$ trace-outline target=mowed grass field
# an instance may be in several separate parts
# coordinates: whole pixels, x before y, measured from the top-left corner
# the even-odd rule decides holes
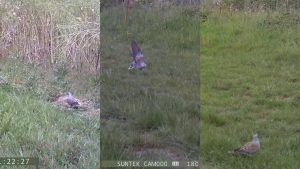
[[[201,113],[200,122],[201,136],[200,147],[201,169],[298,169],[300,165],[300,67],[300,14],[295,12],[270,12],[258,13],[215,11],[202,10],[200,34],[201,55],[200,59],[201,79]],[[261,145],[261,151],[247,158],[232,156],[228,152],[251,140],[254,133],[259,133]]]
[[[129,9],[128,23],[124,22],[123,10],[121,6],[101,11],[101,32],[102,46],[101,56],[102,68],[101,77],[102,81],[101,90],[101,160],[197,160],[199,155],[199,56],[199,9],[189,8],[167,8],[163,9],[135,7]],[[131,60],[131,49],[130,44],[134,38],[143,51],[147,68],[143,70],[127,70]]]

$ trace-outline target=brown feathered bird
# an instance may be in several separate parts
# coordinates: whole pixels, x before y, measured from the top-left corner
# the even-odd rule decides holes
[[[78,109],[78,108],[80,105],[78,100],[74,97],[70,91],[68,91],[66,95],[57,97],[53,102],[54,104],[59,105],[70,108]]]
[[[238,155],[249,155],[253,153],[258,152],[260,149],[260,142],[258,136],[258,134],[254,134],[253,137],[252,141],[247,143],[243,146],[239,148],[235,149],[234,148],[233,154]]]

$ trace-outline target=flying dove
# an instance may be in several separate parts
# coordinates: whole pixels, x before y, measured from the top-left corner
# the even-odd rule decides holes
[[[253,137],[252,141],[247,143],[243,146],[239,148],[235,149],[234,148],[233,154],[238,155],[248,155],[256,152],[260,150],[260,142],[258,136],[258,134],[254,134]]]
[[[142,51],[138,45],[137,45],[136,41],[133,40],[131,44],[132,52],[132,58],[133,58],[131,63],[128,69],[130,70],[133,69],[142,69],[146,67],[146,64],[144,62],[144,57]]]

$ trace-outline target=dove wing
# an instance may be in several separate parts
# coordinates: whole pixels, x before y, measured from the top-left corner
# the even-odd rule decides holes
[[[67,102],[70,106],[79,105],[77,101],[74,99],[67,98],[69,99],[66,100]]]
[[[132,41],[131,45],[133,58],[136,62],[136,56],[137,56],[142,53],[142,52],[140,48],[137,44],[136,41]]]
[[[144,63],[144,57],[142,53],[140,53],[135,57],[137,58],[135,58],[137,63],[142,64],[140,63]]]
[[[251,153],[258,151],[260,147],[260,145],[252,142],[250,142],[244,145],[244,146],[240,148],[235,150],[236,152]]]

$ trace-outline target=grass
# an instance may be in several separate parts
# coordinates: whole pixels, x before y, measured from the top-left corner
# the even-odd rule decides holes
[[[300,85],[299,81],[300,73],[299,68],[300,59],[299,55],[300,49],[299,13],[293,12],[275,12],[251,13],[247,12],[211,11],[202,10],[202,19],[200,31],[201,59],[201,85],[200,89],[201,97],[201,140],[200,144],[202,168],[227,169],[255,169],[266,168],[279,169],[284,168],[295,169],[299,168],[300,149],[299,100]],[[261,144],[261,151],[251,157],[243,158],[231,156],[228,152],[250,140],[253,133],[259,133]]]
[[[78,70],[88,70],[92,72],[99,72],[100,60],[100,36],[100,32],[99,28],[100,24],[100,2],[96,0],[92,0],[84,1],[80,0],[68,1],[70,0],[62,1],[56,0],[50,1],[40,0],[42,1],[29,0],[25,2],[13,1],[6,0],[1,2],[0,11],[0,33],[1,39],[0,48],[1,56],[8,57],[12,54],[19,53],[22,58],[28,62],[33,63],[37,63],[47,68],[62,62],[67,62],[74,68]]]
[[[4,62],[2,58],[0,75],[1,79],[0,90],[0,99],[1,103],[0,110],[0,134],[1,148],[0,155],[3,157],[39,157],[40,168],[99,168],[100,164],[99,160],[100,156],[100,139],[99,116],[95,116],[86,111],[66,109],[54,106],[50,101],[54,96],[65,91],[70,87],[76,95],[94,102],[95,112],[99,105],[99,83],[97,83],[97,75],[89,74],[82,75],[78,78],[79,73],[76,74],[68,72],[65,78],[60,77],[61,83],[54,83],[58,78],[54,70],[43,70],[43,68],[22,62],[18,59],[9,59]],[[80,83],[85,80],[84,84]],[[19,168],[24,166],[14,167]]]
[[[39,168],[83,168],[96,169],[100,168],[100,122],[99,118],[100,106],[100,89],[99,65],[98,54],[100,16],[99,1],[92,0],[84,3],[80,0],[74,1],[28,1],[24,2],[10,1],[1,1],[0,14],[1,21],[0,66],[0,157],[39,157]],[[88,101],[90,107],[86,110],[75,110],[52,105],[51,100],[58,95],[64,94],[70,88],[75,96]],[[7,166],[5,168],[35,168],[35,166]]]
[[[128,23],[125,23],[122,8],[115,7],[101,11],[101,36],[103,42],[101,47],[102,51],[101,60],[102,71],[101,102],[101,160],[170,160],[174,159],[185,160],[197,160],[199,153],[199,48],[199,33],[199,9],[174,7],[162,9],[154,8],[130,8],[129,13]],[[131,61],[130,44],[133,39],[137,41],[144,53],[147,68],[141,71],[137,70],[129,71],[127,69]]]
[[[54,107],[49,103],[47,104],[29,95],[21,95],[10,92],[5,92],[1,91],[0,96],[2,104],[1,109],[1,156],[10,157],[39,157],[41,168],[74,167],[73,168],[79,167],[96,168],[99,156],[90,152],[98,151],[98,146],[99,136],[97,130],[97,120],[93,119],[83,118],[71,110],[60,110]]]

